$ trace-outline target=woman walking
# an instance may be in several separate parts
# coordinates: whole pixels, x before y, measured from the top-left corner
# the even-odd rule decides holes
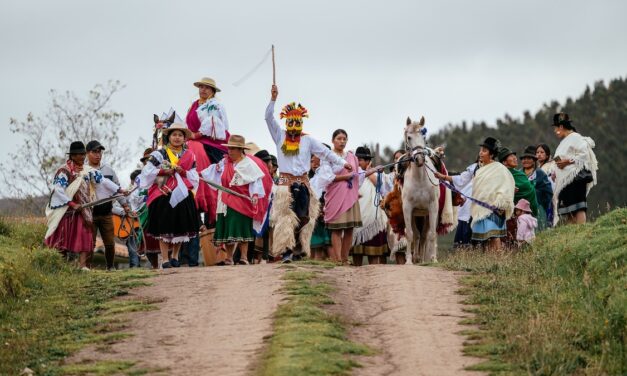
[[[591,138],[581,136],[576,130],[567,114],[562,112],[554,115],[553,124],[555,134],[561,141],[556,150],[554,159],[556,166],[555,174],[556,178],[553,202],[558,214],[564,218],[568,223],[582,224],[586,222],[587,196],[590,190],[597,182],[597,174],[598,166],[596,157],[593,151],[595,144]],[[558,220],[557,214],[554,219],[554,225]]]
[[[219,163],[212,165],[201,173],[204,179],[220,185],[238,194],[236,195],[219,190],[216,227],[214,238],[214,244],[227,244],[227,257],[226,264],[232,264],[235,249],[239,247],[240,255],[239,264],[248,265],[248,243],[255,240],[253,230],[254,222],[257,231],[261,230],[267,211],[269,203],[268,199],[272,188],[272,181],[266,164],[257,157],[245,155],[246,145],[244,136],[232,135],[229,140],[224,146],[228,148],[228,156]]]
[[[332,183],[326,188],[325,201],[325,222],[327,227],[331,232],[332,253],[330,257],[332,261],[348,264],[348,258],[353,239],[353,229],[362,226],[361,215],[359,203],[359,174],[351,172],[358,171],[358,160],[352,152],[345,151],[348,138],[345,130],[338,129],[332,134],[333,151],[337,156],[345,160],[352,168],[351,170],[344,168],[336,175]]]
[[[162,268],[180,267],[178,257],[181,244],[197,236],[200,224],[192,190],[198,183],[198,177],[194,164],[195,160],[193,152],[187,149],[185,142],[192,134],[183,124],[174,123],[170,127],[163,130],[163,136],[169,141],[164,148],[152,153],[139,178],[141,189],[149,187],[147,203],[148,207],[148,223],[146,233],[158,239],[162,258]]]

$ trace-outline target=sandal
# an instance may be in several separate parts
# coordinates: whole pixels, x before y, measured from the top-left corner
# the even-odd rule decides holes
[[[223,261],[224,265],[229,266],[233,265],[233,260],[231,259],[226,259]]]
[[[249,262],[248,261],[244,259],[240,259],[238,262],[239,265],[249,265]]]

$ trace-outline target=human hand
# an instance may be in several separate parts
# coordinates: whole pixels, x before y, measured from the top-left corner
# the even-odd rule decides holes
[[[131,209],[130,206],[126,205],[123,205],[123,208],[126,214],[130,214],[131,213]]]
[[[565,168],[567,166],[572,163],[570,160],[560,160],[562,159],[555,161],[557,167],[561,169]]]
[[[350,163],[345,163],[344,166],[344,168],[348,170],[348,171],[352,171],[353,169],[352,165],[348,164]]]
[[[272,101],[276,101],[278,94],[278,87],[276,85],[272,85],[271,92],[271,99]]]
[[[127,196],[131,193],[129,191],[123,188],[119,188],[117,192],[120,194],[125,195],[123,196]],[[128,207],[127,205],[126,207]]]
[[[258,198],[255,194],[251,199],[251,202],[253,206],[256,206],[258,202]]]
[[[69,207],[74,210],[79,210],[81,209],[79,204],[75,202],[71,201],[68,204]]]

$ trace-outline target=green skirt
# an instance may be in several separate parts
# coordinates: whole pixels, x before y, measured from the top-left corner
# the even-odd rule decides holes
[[[225,243],[247,242],[252,241],[255,239],[252,228],[252,218],[246,216],[230,208],[227,208],[227,214],[218,214],[214,236],[214,243],[218,244]]]

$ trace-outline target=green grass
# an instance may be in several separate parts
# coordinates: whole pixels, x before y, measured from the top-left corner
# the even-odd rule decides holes
[[[488,254],[476,250],[450,254],[442,263],[447,268],[472,272],[462,282],[461,293],[467,295],[466,302],[476,317],[464,323],[477,325],[480,330],[463,332],[468,336],[465,352],[471,355],[485,357],[486,361],[470,368],[495,374],[572,375],[626,375],[627,369],[627,209],[618,209],[587,225],[558,227],[540,234],[532,247],[516,253]]]
[[[289,375],[348,375],[352,368],[360,366],[352,359],[350,355],[367,355],[372,353],[367,347],[348,341],[344,323],[336,316],[325,311],[323,306],[334,303],[329,294],[331,288],[328,284],[318,281],[316,271],[291,270],[285,273],[287,299],[279,307],[275,317],[274,333],[269,339],[269,344],[259,369],[259,374],[276,376]]]
[[[0,374],[18,375],[26,366],[39,375],[92,374],[141,374],[141,370],[134,369],[130,361],[73,365],[62,367],[63,359],[88,344],[94,344],[105,347],[126,337],[121,331],[126,328],[126,322],[118,314],[154,308],[153,302],[132,300],[113,300],[113,298],[127,294],[129,288],[147,284],[144,280],[153,274],[146,271],[130,271],[111,273],[95,271],[83,272],[65,260],[55,251],[40,247],[45,230],[45,225],[34,223],[19,223],[0,220],[0,360]]]

